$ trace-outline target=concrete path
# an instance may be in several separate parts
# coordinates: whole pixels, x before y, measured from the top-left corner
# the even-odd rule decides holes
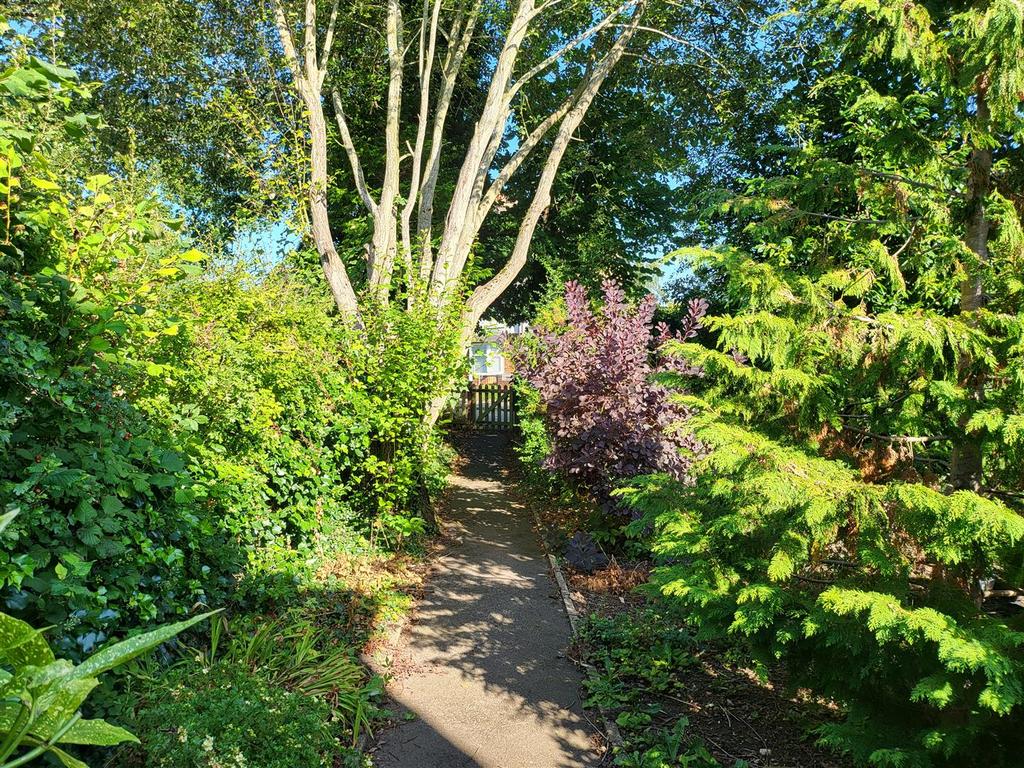
[[[469,462],[453,481],[442,516],[457,540],[439,560],[399,651],[397,678],[388,690],[410,718],[382,734],[373,762],[379,768],[565,768],[598,765],[593,728],[581,714],[578,671],[562,655],[569,640],[569,625],[530,523],[530,514],[503,479],[503,464],[508,454],[504,435],[472,435],[461,446]]]

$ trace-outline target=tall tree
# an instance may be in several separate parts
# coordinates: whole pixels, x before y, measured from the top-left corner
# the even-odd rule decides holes
[[[942,766],[1019,763],[1024,671],[1020,627],[1024,482],[1024,281],[1024,206],[1020,196],[1024,45],[1024,6],[1017,2],[924,3],[844,0],[806,4],[816,17],[820,55],[806,62],[813,76],[797,85],[788,116],[783,171],[750,180],[713,218],[726,243],[689,254],[720,279],[719,310],[704,321],[716,344],[675,345],[676,351],[705,370],[702,379],[684,381],[701,415],[689,423],[709,450],[693,490],[654,478],[639,482],[628,498],[645,513],[635,531],[656,530],[657,583],[708,636],[740,638],[762,659],[783,658],[794,685],[806,684],[843,705],[847,720],[819,728],[821,738],[866,766]]]
[[[856,27],[859,45],[869,60],[883,54],[906,66],[922,89],[932,89],[950,101],[963,122],[962,139],[967,151],[964,161],[963,199],[965,207],[962,240],[968,252],[961,261],[959,312],[972,318],[987,306],[987,292],[999,289],[991,284],[990,241],[996,232],[992,215],[994,186],[993,165],[996,155],[1010,151],[1009,143],[1019,140],[1021,125],[1020,105],[1024,95],[1024,12],[1017,0],[989,0],[985,2],[899,2],[871,0],[847,0],[839,5],[842,12],[861,22]],[[950,479],[955,487],[978,490],[982,481],[982,448],[980,438],[966,427],[973,413],[981,407],[985,397],[985,376],[976,370],[976,362],[967,357],[962,364],[961,384],[970,391],[976,406],[965,408],[951,456]]]
[[[680,207],[671,198],[681,172],[695,169],[683,148],[711,135],[698,127],[724,123],[730,91],[759,58],[758,25],[765,13],[761,0],[722,4],[706,1],[683,4],[663,0],[478,2],[364,0],[350,3],[300,0],[169,0],[120,8],[92,0],[19,0],[86,75],[105,83],[114,136],[130,147],[133,132],[166,159],[163,166],[187,211],[230,219],[232,207],[245,202],[258,214],[299,213],[338,307],[353,323],[372,322],[366,314],[400,297],[434,307],[439,316],[458,314],[463,341],[495,300],[520,276],[539,229],[546,257],[634,285],[644,280],[648,252],[671,244]]]
[[[548,19],[559,11],[554,3],[522,0],[511,13],[491,71],[485,99],[450,196],[440,236],[435,242],[434,208],[447,116],[454,87],[479,23],[500,23],[499,19],[486,18],[480,1],[448,11],[440,0],[423,3],[416,41],[408,45],[404,10],[399,0],[388,0],[383,22],[388,60],[385,118],[382,130],[386,153],[379,188],[372,192],[364,176],[359,152],[347,124],[342,95],[335,89],[330,94],[341,140],[347,152],[358,193],[372,220],[372,237],[366,248],[368,301],[386,303],[397,284],[422,283],[428,301],[440,307],[453,300],[481,225],[509,180],[550,131],[556,133],[508,261],[490,280],[474,288],[464,305],[463,336],[468,339],[482,315],[523,267],[536,225],[550,201],[551,188],[566,148],[608,75],[620,61],[642,18],[645,0],[631,0],[607,12],[587,6],[582,16],[589,23],[563,43],[550,33],[565,34]],[[295,87],[307,111],[310,142],[310,185],[308,199],[313,239],[335,301],[343,314],[358,320],[362,311],[352,281],[337,252],[328,209],[327,127],[323,87],[329,73],[338,9],[334,3],[322,32],[315,0],[308,0],[301,11],[301,37],[284,3],[275,0],[275,22]],[[501,167],[493,164],[508,135],[516,99],[531,79],[551,75],[577,78],[570,96],[519,138],[518,147]],[[402,99],[408,52],[417,49],[416,74],[419,81],[419,101],[406,181],[402,180]],[[543,31],[540,60],[524,70],[516,67],[523,49],[539,45],[527,38]],[[582,47],[587,51],[587,64],[573,68],[567,56]]]

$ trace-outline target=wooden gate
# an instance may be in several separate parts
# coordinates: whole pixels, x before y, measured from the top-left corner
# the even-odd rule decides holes
[[[462,394],[459,408],[460,414],[471,425],[478,428],[493,429],[512,429],[517,423],[515,391],[510,383],[482,383],[471,382],[467,391]]]

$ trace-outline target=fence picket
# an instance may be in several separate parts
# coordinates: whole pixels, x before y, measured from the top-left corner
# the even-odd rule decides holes
[[[458,417],[465,419],[471,426],[496,429],[511,429],[517,425],[517,417],[515,405],[515,391],[510,384],[495,383],[481,384],[472,381],[460,398],[458,405]]]

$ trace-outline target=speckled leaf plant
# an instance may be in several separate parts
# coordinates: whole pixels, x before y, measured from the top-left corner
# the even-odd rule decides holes
[[[67,745],[111,746],[136,739],[130,732],[99,719],[83,720],[80,707],[90,693],[99,683],[98,676],[125,663],[167,641],[184,630],[206,619],[210,612],[130,638],[105,648],[78,665],[55,657],[42,633],[24,622],[0,612],[0,768],[13,768],[31,763],[48,753],[70,768],[82,768],[86,764],[63,750]]]

